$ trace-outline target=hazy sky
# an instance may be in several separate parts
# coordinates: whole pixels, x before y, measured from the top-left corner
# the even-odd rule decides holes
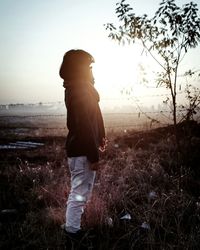
[[[133,46],[128,48],[119,47],[115,42],[109,40],[103,24],[110,22],[116,22],[117,19],[115,15],[116,0],[75,0],[71,1],[67,0],[0,0],[0,53],[1,57],[0,68],[0,103],[27,103],[55,101],[63,101],[63,94],[62,79],[60,79],[58,73],[63,55],[67,50],[80,48],[89,51],[94,57],[96,62],[94,66],[94,72],[97,88],[103,98],[111,98],[115,97],[123,85],[131,82],[131,77],[135,81],[136,68],[141,52],[137,46]],[[161,0],[130,0],[129,2],[137,14],[154,14]],[[198,48],[191,54],[193,59],[187,62],[187,67],[198,68],[198,61],[200,49]],[[190,1],[180,0],[176,2],[181,5]],[[200,1],[196,0],[195,2],[200,6]],[[142,94],[142,89],[137,93]]]

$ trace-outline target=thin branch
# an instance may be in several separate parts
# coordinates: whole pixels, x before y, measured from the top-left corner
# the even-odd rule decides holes
[[[145,43],[141,38],[142,43],[145,48],[146,50],[147,48],[147,50],[154,60],[166,71],[165,67],[159,62],[151,52],[149,48],[148,48]]]

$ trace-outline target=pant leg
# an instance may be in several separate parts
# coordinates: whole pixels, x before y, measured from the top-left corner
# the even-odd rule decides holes
[[[68,158],[68,163],[71,175],[71,188],[67,203],[66,216],[66,230],[70,232],[75,232],[79,230],[81,225],[81,217],[84,210],[84,208],[91,195],[94,183],[95,176],[96,172],[89,169],[89,163],[86,156],[81,156],[79,157],[72,157]]]

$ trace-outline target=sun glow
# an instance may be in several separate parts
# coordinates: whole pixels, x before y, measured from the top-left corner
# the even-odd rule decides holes
[[[131,83],[136,83],[138,78],[138,72],[137,74],[138,67],[138,63],[139,65],[141,59],[140,55],[141,53],[141,49],[135,49],[128,47],[124,47],[114,46],[101,53],[96,54],[96,62],[93,67],[93,70],[96,82],[96,87],[100,90],[108,95],[112,95],[116,91],[126,86]]]
[[[96,61],[93,66],[93,71],[95,79],[95,85],[101,96],[101,99],[105,100],[114,99],[118,99],[118,104],[123,104],[123,98],[121,94],[121,89],[127,89],[131,87],[134,94],[134,96],[140,96],[147,95],[149,90],[140,83],[141,77],[140,65],[143,65],[145,60],[147,60],[143,54],[142,56],[142,48],[138,45],[134,45],[128,46],[121,46],[117,45],[108,47],[101,52],[96,53],[95,57]]]

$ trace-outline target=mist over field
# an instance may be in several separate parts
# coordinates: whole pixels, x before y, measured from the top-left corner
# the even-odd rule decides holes
[[[107,130],[117,130],[126,131],[130,129],[143,130],[155,128],[161,126],[166,126],[173,123],[172,116],[172,111],[167,105],[163,104],[158,104],[157,106],[151,105],[150,107],[146,106],[135,106],[129,102],[126,103],[126,105],[120,105],[120,103],[115,100],[115,105],[109,106],[102,106],[102,112],[105,125]],[[0,105],[0,116],[1,118],[0,125],[3,125],[7,121],[11,124],[17,128],[17,126],[27,127],[34,128],[32,127],[45,129],[51,128],[58,129],[66,129],[66,110],[65,106],[63,102],[50,103],[41,103],[43,102],[35,104],[16,104]],[[178,115],[180,120],[185,114],[186,109],[180,109]],[[198,121],[200,117],[198,111],[194,118]],[[152,122],[153,118],[155,120]]]

